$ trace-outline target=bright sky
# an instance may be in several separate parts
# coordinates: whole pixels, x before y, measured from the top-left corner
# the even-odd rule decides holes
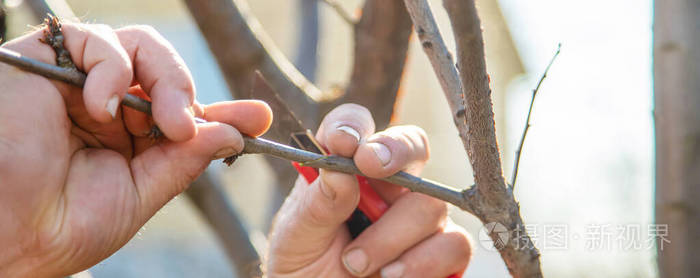
[[[653,276],[653,251],[647,247],[647,226],[653,216],[653,145],[651,53],[652,25],[652,0],[579,1],[535,0],[529,1],[499,0],[528,73],[527,77],[513,85],[509,91],[508,115],[509,143],[512,147],[518,142],[531,92],[559,42],[563,44],[561,54],[550,71],[535,103],[530,132],[525,146],[516,193],[520,199],[526,223],[536,224],[535,237],[543,241],[549,238],[545,233],[545,225],[568,224],[568,251],[544,250],[543,263],[545,270],[555,277],[585,277],[589,276],[628,277]],[[620,242],[629,241],[637,225],[641,226],[641,248],[619,247]],[[590,251],[587,245],[600,236],[612,246]]]

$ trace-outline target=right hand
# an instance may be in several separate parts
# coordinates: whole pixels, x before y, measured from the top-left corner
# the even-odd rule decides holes
[[[375,179],[369,179],[376,192],[391,206],[383,216],[364,231],[355,240],[351,238],[345,222],[357,206],[360,194],[355,176],[321,169],[320,176],[310,185],[300,177],[275,219],[270,237],[269,263],[266,270],[270,277],[364,277],[380,271],[383,277],[444,277],[463,271],[470,259],[471,249],[466,232],[447,218],[447,207],[445,202],[420,193],[411,192],[401,187]],[[324,119],[315,138],[332,153],[353,158],[359,169],[368,177],[377,178],[389,176],[401,170],[416,175],[420,173],[429,156],[427,137],[421,128],[413,126],[398,126],[376,133],[372,116],[367,109],[358,105],[346,104],[335,108]]]

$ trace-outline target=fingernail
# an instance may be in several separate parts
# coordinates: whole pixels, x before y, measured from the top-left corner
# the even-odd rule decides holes
[[[367,256],[363,250],[359,248],[348,251],[343,258],[343,262],[346,267],[352,274],[361,275],[365,271],[368,266],[368,260]]]
[[[357,141],[358,143],[360,140],[360,135],[358,131],[351,127],[346,125],[343,125],[336,128],[341,131],[354,137]]]
[[[232,147],[224,147],[215,153],[213,159],[219,159],[231,156],[236,154],[238,152]]]
[[[405,269],[405,265],[401,262],[397,261],[381,269],[381,277],[384,278],[398,278],[403,276]]]
[[[115,118],[119,104],[119,96],[117,95],[113,95],[108,101],[106,105],[106,109],[110,114],[113,117],[111,118]]]
[[[386,165],[390,162],[391,158],[391,152],[387,146],[383,144],[374,142],[372,143],[368,143],[367,145],[372,149],[379,160],[381,161],[382,165]]]

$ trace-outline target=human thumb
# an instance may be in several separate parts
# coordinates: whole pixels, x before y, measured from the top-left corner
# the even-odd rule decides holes
[[[319,177],[308,186],[304,180],[300,178],[277,216],[270,238],[270,253],[271,265],[276,268],[273,272],[282,273],[300,268],[313,262],[326,252],[338,235],[345,222],[355,209],[359,201],[360,194],[356,178],[352,175],[321,169]],[[304,259],[300,259],[299,254],[304,254]]]

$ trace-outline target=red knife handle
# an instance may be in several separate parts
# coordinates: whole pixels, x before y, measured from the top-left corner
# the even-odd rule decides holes
[[[374,190],[370,185],[368,179],[362,176],[356,175],[360,190],[360,199],[358,207],[369,219],[372,222],[376,222],[388,208],[387,204]],[[295,168],[305,179],[309,184],[316,180],[319,175],[317,169],[311,167],[298,165],[300,164],[296,162],[291,162]]]

